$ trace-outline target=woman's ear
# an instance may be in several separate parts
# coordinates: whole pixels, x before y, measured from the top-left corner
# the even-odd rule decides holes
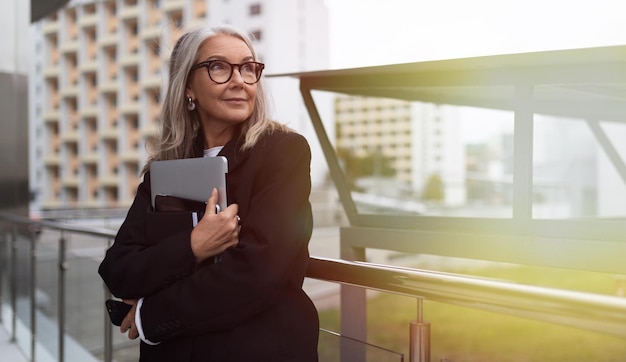
[[[194,94],[192,89],[189,84],[187,84],[185,90],[185,97],[191,97],[192,99],[196,99],[196,98]]]

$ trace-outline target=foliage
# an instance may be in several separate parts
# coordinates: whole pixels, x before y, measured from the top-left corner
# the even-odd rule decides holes
[[[428,177],[424,187],[422,196],[424,200],[428,201],[432,201],[439,202],[443,201],[445,196],[444,185],[441,176],[438,174],[433,174]]]
[[[344,149],[337,149],[337,157],[344,167],[344,171],[349,178],[356,179],[368,176],[391,176],[395,175],[395,170],[393,166],[393,160],[379,151],[374,152],[370,152],[363,156],[356,155],[353,151],[344,148]]]

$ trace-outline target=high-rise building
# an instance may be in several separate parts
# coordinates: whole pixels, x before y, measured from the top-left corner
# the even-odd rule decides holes
[[[257,50],[262,61],[266,63],[265,74],[294,72],[328,67],[328,37],[327,14],[322,0],[281,1],[277,0],[237,1],[219,0],[74,0],[62,9],[34,25],[34,41],[29,82],[32,89],[30,105],[31,145],[30,186],[32,195],[31,210],[35,212],[73,208],[109,208],[130,206],[139,180],[139,174],[147,158],[146,143],[154,134],[167,74],[167,61],[174,43],[183,32],[200,24],[231,24],[251,33],[257,40]],[[269,88],[276,103],[276,117],[307,136],[314,137],[307,127],[308,119],[294,80],[268,80]]]
[[[387,173],[392,173],[394,185],[374,192],[384,196],[399,197],[408,194],[422,194],[430,177],[437,177],[443,182],[444,205],[457,205],[465,202],[465,178],[464,147],[459,128],[460,122],[458,108],[449,106],[382,98],[340,96],[335,99],[336,123],[336,147],[340,154],[347,153],[356,158],[370,158],[373,164],[371,172],[375,178],[385,177]]]

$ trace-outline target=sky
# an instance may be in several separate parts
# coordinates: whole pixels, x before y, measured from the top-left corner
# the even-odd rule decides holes
[[[626,0],[324,0],[329,13],[330,39],[330,68],[344,68],[501,54],[614,45],[626,45]],[[504,119],[511,119],[510,115],[491,110],[467,109],[463,112],[473,112],[471,116],[486,121],[481,127],[464,127],[463,136],[466,142],[479,142],[489,138],[492,134],[511,131],[513,123],[498,121]]]
[[[498,54],[611,45],[626,44],[626,1],[621,0],[365,0],[325,0],[329,11],[330,29],[331,68],[342,68]]]

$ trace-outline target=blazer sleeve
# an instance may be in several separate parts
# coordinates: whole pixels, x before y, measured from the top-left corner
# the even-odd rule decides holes
[[[138,187],[137,194],[124,222],[121,226],[112,245],[107,251],[104,259],[99,267],[99,273],[112,294],[120,298],[136,299],[150,295],[182,278],[186,278],[193,270],[195,261],[190,244],[190,236],[193,226],[191,212],[155,212],[151,211],[149,174],[145,175],[144,181]]]
[[[280,136],[263,143],[267,145],[251,151],[253,160],[247,162],[244,177],[252,183],[250,199],[242,218],[239,244],[223,253],[221,263],[202,265],[188,278],[177,281],[170,286],[144,299],[141,314],[143,330],[146,338],[154,342],[162,341],[183,336],[190,336],[235,327],[249,318],[283,301],[288,293],[302,293],[302,284],[308,261],[308,245],[312,229],[312,217],[309,197],[311,185],[310,176],[311,153],[305,138],[295,133],[284,133]],[[242,204],[244,200],[236,200]]]

